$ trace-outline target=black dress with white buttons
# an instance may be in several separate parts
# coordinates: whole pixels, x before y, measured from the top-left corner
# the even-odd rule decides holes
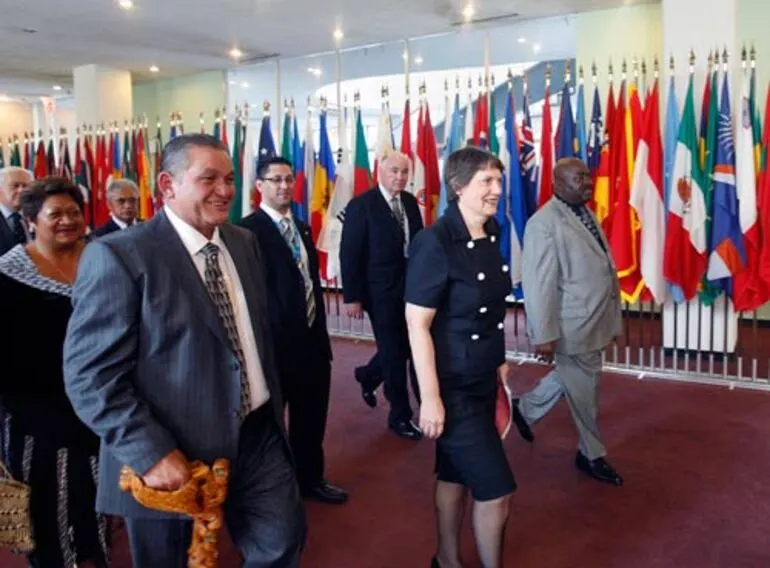
[[[437,442],[436,472],[440,480],[460,484],[470,488],[476,500],[490,500],[507,494],[515,490],[515,482],[494,423],[497,380],[496,370],[505,360],[505,333],[506,297],[511,291],[509,268],[503,261],[499,248],[499,227],[493,218],[485,226],[487,237],[472,240],[456,203],[451,203],[441,218],[432,226],[421,231],[415,238],[410,249],[406,283],[406,302],[436,310],[431,332],[434,345],[441,396],[446,412],[445,430]]]

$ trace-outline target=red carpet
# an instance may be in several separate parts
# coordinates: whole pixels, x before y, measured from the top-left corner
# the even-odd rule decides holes
[[[770,484],[767,480],[770,461],[770,395],[764,393],[607,376],[601,392],[601,423],[610,461],[627,480],[624,488],[607,487],[579,474],[572,464],[577,440],[564,402],[535,430],[536,440],[532,449],[513,432],[506,445],[520,487],[513,499],[505,552],[509,567],[534,568],[762,568],[770,566],[767,532],[770,521]],[[431,442],[411,443],[397,439],[385,429],[385,404],[373,411],[364,406],[352,376],[353,366],[368,359],[372,345],[338,340],[335,344],[334,380],[331,415],[327,438],[328,479],[350,490],[352,500],[342,508],[308,504],[310,534],[302,568],[427,568],[434,548],[434,517],[431,497],[433,454]],[[542,367],[516,367],[512,385],[515,391],[525,390],[546,370]],[[130,567],[124,533],[116,536],[115,568]],[[476,568],[471,531],[466,526],[463,545],[467,568]],[[21,568],[27,564],[3,552],[0,556],[0,567]],[[229,550],[221,562],[223,567],[238,566],[236,556]]]

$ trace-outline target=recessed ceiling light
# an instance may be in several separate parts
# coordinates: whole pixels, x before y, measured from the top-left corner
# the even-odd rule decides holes
[[[475,13],[475,10],[473,5],[470,1],[463,10],[463,15],[466,21],[471,21]]]
[[[235,85],[236,83],[236,81],[234,80],[229,80],[229,84],[231,85]]]
[[[0,102],[8,102],[12,99],[5,94],[0,94]]]
[[[159,72],[159,68],[155,65],[151,65],[149,69],[151,73],[157,73]]]
[[[526,38],[522,37],[520,37],[516,40],[521,44],[526,43]]]
[[[249,87],[249,83],[245,81],[241,83],[241,87],[243,88],[247,88]]]
[[[535,43],[532,47],[534,53],[535,52],[536,53],[540,51],[541,47],[539,43]]]
[[[132,0],[119,0],[118,3],[121,8],[125,10],[130,10],[134,8],[134,4]]]
[[[424,62],[423,57],[418,55],[418,56],[415,57],[414,61],[416,65],[420,65]]]
[[[315,67],[311,67],[307,69],[309,73],[310,73],[316,76],[316,77],[320,77],[322,73],[322,69]]]
[[[339,26],[334,30],[333,35],[334,39],[339,42],[343,39],[344,35],[342,30]]]
[[[235,47],[229,51],[229,53],[230,57],[234,59],[239,59],[243,57],[243,52],[239,49]]]
[[[62,89],[62,87],[58,85],[55,85],[52,87],[54,91],[61,91]]]

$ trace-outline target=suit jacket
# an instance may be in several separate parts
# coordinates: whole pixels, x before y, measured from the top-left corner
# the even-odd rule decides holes
[[[317,250],[312,240],[310,229],[305,223],[296,219],[294,221],[307,253],[309,269],[313,284],[316,310],[315,320],[311,328],[307,326],[304,278],[295,262],[291,251],[272,218],[264,210],[260,209],[240,221],[239,225],[252,231],[256,236],[265,260],[267,285],[269,298],[268,307],[280,373],[293,371],[303,358],[296,356],[310,341],[331,361],[332,352],[326,322],[323,292],[320,281]]]
[[[522,279],[528,332],[533,343],[537,345],[553,341],[557,342],[556,351],[571,355],[604,349],[622,331],[620,293],[615,265],[609,253],[609,246],[598,222],[597,226],[606,250],[565,203],[553,198],[531,217],[525,228],[522,264]]]
[[[1,256],[11,249],[16,246],[17,243],[11,228],[4,216],[0,212],[0,256]]]
[[[180,449],[189,460],[201,460],[210,463],[219,458],[236,459],[239,437],[240,377],[239,362],[205,286],[185,246],[163,211],[131,230],[117,232],[91,242],[83,252],[73,290],[73,310],[64,347],[64,376],[66,390],[77,416],[101,438],[97,508],[105,513],[131,517],[167,517],[142,507],[118,487],[119,470],[124,463],[142,475],[173,449]],[[278,426],[283,430],[282,405],[267,315],[264,263],[254,235],[243,229],[225,224],[219,231],[233,260],[243,286],[262,365]]]
[[[117,224],[112,217],[106,223],[92,231],[92,235],[96,238],[104,236],[108,234],[122,230]],[[136,225],[141,222],[138,218],[135,222]]]
[[[361,302],[367,311],[375,304],[404,303],[405,276],[407,263],[404,253],[404,236],[399,224],[379,187],[375,186],[352,200],[346,207],[341,239],[340,256],[344,302]],[[416,198],[404,190],[401,198],[408,225],[410,240],[424,227]]]

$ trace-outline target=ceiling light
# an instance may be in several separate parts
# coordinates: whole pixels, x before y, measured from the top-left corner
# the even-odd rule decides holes
[[[405,62],[408,58],[408,52],[406,51],[405,50],[402,54],[402,58]]]
[[[319,68],[311,67],[307,69],[309,73],[310,73],[317,77],[320,77],[323,71]]]
[[[469,2],[463,10],[463,15],[466,21],[471,21],[475,13],[475,10],[473,4]]]
[[[516,40],[521,44],[526,43],[526,38],[522,37],[520,37]]]
[[[535,52],[536,53],[540,51],[541,47],[539,43],[535,43],[532,47],[534,53]]]
[[[333,35],[334,39],[338,42],[342,40],[344,36],[343,32],[342,32],[341,28],[337,27],[334,31]]]
[[[415,57],[414,61],[416,65],[420,65],[424,62],[423,57],[418,55],[418,56]]]
[[[243,57],[243,52],[239,49],[235,47],[229,51],[229,56],[234,59],[239,59]]]
[[[159,68],[155,65],[151,65],[149,69],[151,73],[157,73],[159,72]]]
[[[62,87],[58,85],[55,85],[52,87],[54,91],[61,91],[62,89]]]
[[[229,80],[229,84],[231,85],[235,85],[236,83],[236,81],[234,80]]]
[[[119,0],[118,3],[121,8],[125,10],[130,10],[134,8],[134,4],[132,0]]]
[[[249,83],[245,81],[241,83],[241,87],[243,88],[247,88],[249,87]]]
[[[10,97],[4,94],[0,94],[0,102],[7,102],[11,101]]]

